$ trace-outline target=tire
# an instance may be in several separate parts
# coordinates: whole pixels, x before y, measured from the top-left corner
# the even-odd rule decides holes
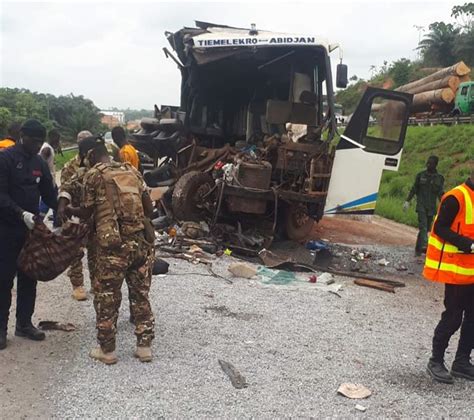
[[[202,195],[210,191],[214,186],[214,182],[210,174],[193,171],[180,177],[175,186],[172,197],[172,207],[174,215],[178,220],[185,221],[198,221],[202,220],[206,210],[200,206],[199,200]]]
[[[286,208],[285,215],[285,232],[288,239],[298,241],[305,239],[310,233],[314,225],[314,220],[310,217],[308,212],[308,208],[306,204],[298,203],[300,204],[293,203]]]

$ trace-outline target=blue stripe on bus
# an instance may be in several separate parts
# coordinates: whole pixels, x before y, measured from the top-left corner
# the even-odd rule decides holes
[[[339,211],[349,208],[362,205],[371,202],[375,202],[377,199],[378,193],[374,193],[367,196],[358,199],[333,208],[326,211],[325,213],[327,213]]]

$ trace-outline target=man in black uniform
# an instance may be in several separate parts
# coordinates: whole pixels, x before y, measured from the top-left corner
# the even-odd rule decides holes
[[[45,334],[33,326],[31,319],[34,311],[36,296],[36,282],[17,269],[17,258],[25,242],[27,229],[33,229],[41,197],[50,208],[57,209],[57,199],[50,171],[46,164],[38,153],[44,141],[46,134],[45,128],[39,121],[31,119],[26,121],[21,127],[21,142],[0,153],[0,350],[6,347],[7,328],[11,301],[11,291],[15,275],[17,275],[17,294],[16,327],[15,335],[39,341],[45,338]]]

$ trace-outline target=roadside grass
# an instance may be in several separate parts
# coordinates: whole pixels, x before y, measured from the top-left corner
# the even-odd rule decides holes
[[[445,178],[445,191],[465,181],[469,175],[469,163],[474,160],[474,125],[467,125],[420,127],[408,127],[404,150],[402,154],[401,164],[398,172],[385,171],[382,178],[375,212],[382,216],[408,225],[417,226],[417,218],[414,199],[412,202],[409,211],[404,213],[402,209],[403,204],[413,184],[417,173],[424,170],[427,158],[431,155],[436,155],[440,158],[438,170]]]
[[[70,150],[69,151],[65,151],[62,155],[60,154],[56,154],[55,159],[56,170],[61,170],[68,161],[77,155],[77,150]]]

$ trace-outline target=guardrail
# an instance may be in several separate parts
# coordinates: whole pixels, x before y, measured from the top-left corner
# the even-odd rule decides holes
[[[458,117],[454,117],[450,116],[450,117],[443,116],[437,117],[415,118],[410,118],[408,124],[411,125],[417,125],[421,126],[428,125],[451,124],[449,125],[468,124],[474,124],[474,114],[470,116]]]

